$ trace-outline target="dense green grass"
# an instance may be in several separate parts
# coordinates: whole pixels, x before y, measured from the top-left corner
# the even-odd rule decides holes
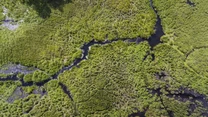
[[[19,63],[26,66],[33,66],[39,68],[33,73],[25,75],[18,74],[18,77],[22,78],[26,82],[34,82],[34,86],[21,86],[21,81],[0,81],[0,105],[0,116],[28,117],[32,116],[39,117],[64,117],[79,116],[83,117],[90,116],[107,116],[114,117],[127,116],[133,113],[144,112],[147,117],[169,116],[170,113],[177,117],[184,117],[189,116],[196,117],[207,111],[199,99],[197,101],[193,101],[194,96],[190,95],[187,97],[183,95],[183,92],[192,91],[196,94],[208,95],[207,46],[207,5],[206,1],[198,0],[193,0],[196,6],[187,5],[186,0],[171,1],[173,0],[152,0],[161,19],[165,35],[161,38],[164,43],[158,44],[152,51],[146,41],[139,44],[125,42],[121,39],[141,37],[147,38],[154,33],[154,28],[156,21],[156,15],[150,6],[149,0],[79,0],[74,0],[65,4],[60,3],[58,7],[52,6],[56,3],[51,2],[39,1],[43,5],[33,1],[21,2],[25,0],[2,0],[0,6],[4,6],[8,9],[8,17],[13,18],[20,25],[18,29],[11,31],[4,27],[0,27],[0,66],[10,63]],[[49,78],[64,66],[69,65],[77,58],[81,57],[81,51],[80,46],[94,39],[100,41],[120,39],[119,41],[104,45],[95,45],[90,47],[88,59],[81,62],[78,66],[74,66],[71,70],[66,71],[58,76],[58,79],[51,80],[39,88],[35,83],[40,82]],[[27,96],[22,98],[14,93],[19,87]],[[36,90],[45,91],[44,95],[38,93],[34,93]],[[0,20],[5,17],[1,14],[4,10],[0,8]],[[14,96],[15,102],[10,102],[7,100]],[[197,108],[192,112],[190,108],[191,104]],[[66,92],[60,84],[61,83],[66,86]],[[148,55],[149,52],[155,56]],[[176,96],[181,94],[181,98]],[[22,24],[19,20],[23,20]]]

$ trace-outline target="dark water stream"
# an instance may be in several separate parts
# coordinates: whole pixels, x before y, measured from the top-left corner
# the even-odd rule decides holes
[[[138,109],[136,113],[131,113],[133,114],[128,115],[128,117],[145,117],[146,110],[141,112],[140,112]]]
[[[165,94],[161,91],[162,89],[163,88],[152,89],[148,89],[153,95],[157,95],[161,100],[161,104],[162,102],[165,108],[165,104],[164,104],[162,96],[166,96],[170,98],[174,98],[174,99],[184,103],[188,101],[192,103],[189,106],[189,112],[188,110],[189,116],[194,112],[194,110],[198,107],[203,107],[201,108],[208,109],[208,103],[206,95],[201,94],[191,89],[185,88],[183,88],[183,87],[177,90],[173,91],[170,91],[167,87],[165,88],[164,89],[166,93]],[[166,110],[169,116],[170,117],[174,117],[174,113],[167,109],[168,110]],[[208,115],[208,114],[207,110],[204,111],[206,112],[202,112],[200,113],[204,114],[202,115],[207,117]],[[203,105],[200,106],[199,102],[200,103]],[[201,111],[203,111],[202,109]]]
[[[154,11],[157,16],[157,19],[155,27],[155,33],[152,35],[151,36],[148,40],[149,44],[153,50],[153,47],[159,44],[160,43],[162,43],[160,39],[164,34],[165,36],[164,30],[163,32],[163,28],[161,22],[161,18],[160,18],[156,9],[153,4],[153,2],[154,1],[150,0],[150,5],[151,7]]]
[[[6,27],[8,29],[13,31],[14,30],[18,28],[19,26],[19,24],[13,20],[11,19],[6,19],[1,21],[2,23],[0,26]]]
[[[2,73],[6,74],[10,74],[13,73],[13,74],[6,77],[7,78],[1,78],[0,76],[0,81],[20,81],[22,84],[22,86],[31,86],[33,85],[42,86],[46,83],[53,79],[57,79],[59,75],[65,71],[67,71],[78,65],[81,61],[86,60],[89,52],[89,48],[94,45],[103,45],[108,44],[121,40],[129,42],[139,43],[144,41],[144,39],[136,38],[132,39],[117,39],[109,41],[110,40],[104,41],[97,41],[93,40],[89,42],[84,44],[80,49],[82,50],[82,57],[80,58],[75,59],[73,63],[71,65],[67,66],[66,66],[61,69],[56,73],[53,75],[48,79],[38,83],[30,82],[24,82],[24,80],[23,79],[19,79],[17,76],[18,73],[22,73],[25,74],[34,72],[35,71],[31,71],[24,69],[20,69],[24,66],[18,67],[20,65],[13,66],[4,71],[2,71]],[[1,69],[0,71],[1,72]]]
[[[189,102],[191,103],[188,108],[189,108],[188,113],[190,117],[194,111],[197,107],[201,107],[205,109],[207,109],[208,109],[208,103],[207,96],[203,94],[201,94],[192,89],[184,87],[181,86],[181,87],[176,90],[170,90],[170,88],[171,86],[167,84],[166,86],[162,88],[152,89],[147,89],[149,90],[151,94],[159,96],[161,98],[161,102],[163,102],[163,100],[162,96],[166,96],[170,98],[174,98],[174,99],[184,103],[188,101]],[[156,79],[164,82],[168,82],[164,80],[169,77],[170,77],[168,73],[164,71],[162,71],[155,74]],[[206,112],[207,110],[204,113],[202,109],[202,112],[203,116],[208,116],[208,112]],[[169,115],[170,117],[174,115],[174,113],[167,110],[168,113],[169,111]],[[167,93],[162,92],[161,89],[166,92]],[[202,104],[200,106],[199,102],[200,103]],[[164,106],[165,108],[165,103]],[[199,103],[197,103],[198,101]]]
[[[70,101],[74,101],[72,96],[66,85],[62,84],[64,83],[59,82],[59,84],[61,87],[64,93],[68,95],[68,97],[72,100]]]
[[[207,97],[204,95],[198,93],[192,90],[186,89],[187,88],[182,88],[177,91],[177,93],[172,93],[167,89],[165,90],[169,93],[165,95],[169,98],[173,98],[176,100],[183,101],[181,102],[189,101],[193,103],[189,108],[189,115],[191,115],[193,111],[198,107],[197,102],[199,102],[201,103],[203,108],[208,109],[208,104]],[[148,40],[149,45],[151,46],[151,50],[153,50],[155,46],[159,44],[160,43],[162,43],[160,39],[165,34],[162,27],[161,22],[161,20],[158,13],[153,4],[153,0],[150,0],[150,5],[156,14],[157,16],[157,21],[155,27],[155,34],[152,35]],[[161,103],[164,107],[165,111],[166,110],[169,117],[174,117],[174,112],[168,109],[164,103],[162,96],[163,95],[164,95],[160,90],[161,89],[157,89],[151,91],[153,95],[156,94],[160,99]],[[138,116],[145,117],[146,110],[144,111],[138,111],[137,113],[133,113],[128,116],[130,117],[134,117]],[[165,78],[167,74],[164,72],[162,72],[157,75],[157,76],[160,80]],[[195,3],[194,3],[189,0],[187,0],[187,4],[188,4],[191,6],[195,6]],[[201,116],[206,116],[208,117],[208,112],[203,112]],[[154,61],[154,54],[151,54],[151,55]],[[143,59],[146,59],[147,55],[146,57]],[[149,52],[148,55],[150,54]]]
[[[163,28],[161,22],[161,18],[160,18],[158,13],[156,9],[153,4],[153,0],[150,0],[150,5],[151,7],[154,11],[157,17],[157,19],[154,29],[155,29],[155,33],[151,35],[148,39],[148,42],[151,48],[151,51],[153,51],[155,46],[161,43],[162,43],[161,38],[161,37],[166,34],[164,33]],[[146,60],[146,59],[150,54],[152,58],[152,61],[156,60],[155,59],[155,55],[149,51],[148,53],[147,51],[147,55],[144,57],[143,61]]]
[[[187,0],[187,2],[186,3],[193,7],[197,6],[195,4],[195,3],[189,0]]]
[[[2,22],[6,23],[11,22],[9,23],[16,22],[14,20],[10,19],[4,19],[6,20],[2,20]]]
[[[19,77],[18,79],[17,75],[10,75],[5,78],[0,77],[0,81],[19,81]]]

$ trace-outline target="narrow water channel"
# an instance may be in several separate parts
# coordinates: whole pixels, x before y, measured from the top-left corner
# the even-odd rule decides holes
[[[157,16],[157,21],[155,25],[155,33],[151,35],[148,39],[144,39],[139,37],[131,39],[116,39],[109,41],[110,40],[104,41],[99,41],[93,40],[89,42],[84,44],[80,49],[82,50],[82,57],[75,59],[73,63],[68,66],[64,67],[58,71],[58,72],[53,75],[48,79],[44,81],[37,83],[31,82],[27,82],[27,83],[23,81],[23,79],[20,80],[22,84],[22,86],[30,86],[34,85],[34,84],[38,86],[42,86],[46,83],[53,79],[57,79],[59,75],[65,71],[69,70],[74,67],[78,65],[81,61],[86,60],[89,52],[89,48],[94,45],[102,45],[109,44],[113,42],[115,42],[121,40],[125,42],[131,42],[139,44],[140,43],[144,41],[148,41],[148,42],[152,49],[157,45],[161,43],[160,39],[164,34],[163,29],[161,24],[161,20],[154,6],[153,7],[153,2],[154,1],[150,0],[150,5],[151,7],[154,11]],[[12,75],[14,76],[9,76],[6,78],[0,78],[0,81],[12,80],[16,81],[17,79],[18,81],[17,74]],[[154,55],[151,56],[154,58]],[[17,67],[16,70],[16,71],[18,71]],[[15,69],[13,69],[14,70],[15,72]],[[19,72],[21,72],[20,70]],[[25,70],[24,72],[26,72]]]
[[[161,20],[158,14],[157,13],[156,9],[154,8],[152,0],[150,0],[150,5],[151,7],[154,11],[157,16],[157,20],[155,26],[155,33],[151,35],[148,39],[144,39],[139,37],[130,39],[129,38],[123,39],[116,39],[109,41],[110,40],[103,41],[99,41],[93,40],[87,43],[83,44],[84,45],[80,48],[82,51],[82,57],[75,59],[73,63],[65,67],[64,67],[58,71],[58,72],[53,75],[48,79],[44,81],[42,81],[38,83],[30,82],[25,83],[23,79],[21,79],[17,78],[17,73],[12,76],[8,76],[7,78],[0,78],[0,81],[5,81],[10,80],[17,81],[19,80],[22,84],[22,86],[31,86],[33,85],[42,86],[48,82],[53,79],[57,79],[59,75],[65,71],[67,71],[78,65],[81,61],[86,60],[89,53],[89,50],[91,46],[96,45],[103,45],[108,44],[122,40],[122,41],[127,42],[134,43],[138,44],[144,41],[147,41],[151,47],[151,51],[157,45],[161,43],[160,39],[164,34],[163,29],[161,24]],[[64,85],[59,84],[63,87],[61,88],[66,91]],[[153,55],[152,55],[153,57],[155,56]],[[9,20],[8,22],[10,22]]]

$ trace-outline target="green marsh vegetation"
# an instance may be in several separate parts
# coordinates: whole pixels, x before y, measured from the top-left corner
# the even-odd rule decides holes
[[[186,0],[173,1],[167,0],[169,1],[162,0],[160,1],[156,0],[155,3],[156,8],[159,12],[159,14],[163,21],[163,27],[166,33],[170,38],[165,40],[171,42],[171,44],[177,48],[185,54],[189,52],[193,49],[200,47],[207,46],[207,40],[208,42],[206,31],[208,30],[207,25],[207,16],[208,18],[206,7],[207,2],[200,0],[192,0],[195,5],[196,6],[191,6],[188,4],[186,4]]]
[[[22,82],[9,80],[5,81],[1,80],[0,85],[1,89],[0,93],[1,99],[0,116],[46,117],[53,116],[57,117],[67,116],[108,116],[113,117],[137,115],[150,117],[167,116],[185,117],[189,115],[193,117],[207,115],[207,101],[208,89],[207,84],[208,80],[207,67],[207,37],[206,20],[207,15],[206,11],[207,3],[201,0],[193,0],[194,6],[187,4],[186,0],[175,1],[167,0],[153,0],[153,4],[158,12],[161,19],[163,28],[165,35],[161,37],[162,43],[154,47],[152,50],[147,41],[142,42],[138,44],[122,41],[122,40],[140,37],[147,39],[155,32],[154,27],[157,19],[154,11],[150,6],[150,1],[146,0],[90,0],[54,1],[41,0],[37,1],[31,0],[2,0],[0,5],[8,9],[8,16],[18,22],[21,25],[14,31],[9,30],[4,27],[0,27],[0,66],[12,63],[21,64],[25,66],[34,67],[39,69],[27,75],[19,74],[17,76],[25,82],[34,82],[34,85],[22,86]],[[119,39],[119,41],[104,45],[94,45],[90,47],[87,59],[82,61],[77,65],[59,75],[57,79],[53,79],[45,83],[41,87],[35,84],[48,79],[57,72],[64,66],[70,65],[76,58],[80,58],[82,54],[80,47],[94,39],[100,41]],[[22,24],[19,20],[23,20]]]
[[[128,7],[124,12],[122,7],[117,7],[115,6],[119,3],[115,2],[107,1],[103,3],[103,1],[96,2],[96,1],[85,2],[81,1],[72,1],[72,3],[66,4],[62,12],[58,10],[54,9],[49,18],[45,19],[37,18],[37,22],[33,22],[29,24],[26,20],[18,29],[12,32],[2,28],[2,41],[3,39],[1,53],[1,64],[4,64],[8,62],[18,62],[24,65],[31,66],[36,66],[41,69],[45,70],[49,73],[53,74],[62,66],[70,64],[74,59],[80,57],[81,55],[80,47],[84,44],[83,43],[91,41],[93,39],[104,41],[106,39],[111,40],[117,38],[131,38],[140,36],[143,37],[149,37],[151,33],[155,33],[153,29],[155,21],[155,15],[149,6],[149,2],[145,1],[136,1],[132,3],[130,2],[126,3]],[[29,14],[35,12],[34,10],[29,7]],[[100,7],[101,2],[105,6]],[[27,16],[22,14],[23,19]],[[32,18],[36,19],[37,15],[34,17]],[[120,1],[121,6],[123,2]]]
[[[50,76],[44,72],[40,71],[36,70],[38,71],[34,71],[36,72],[30,74],[26,74],[23,79],[25,82],[33,82],[38,83],[42,81],[46,80],[50,78]]]

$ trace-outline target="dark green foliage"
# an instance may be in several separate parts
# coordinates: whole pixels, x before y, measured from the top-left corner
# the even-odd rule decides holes
[[[40,82],[44,81],[50,78],[50,76],[45,73],[41,71],[35,71],[33,74],[32,81],[37,83]]]
[[[29,82],[40,83],[50,78],[50,75],[49,75],[44,72],[38,70],[33,73],[25,75],[23,79],[25,82]]]
[[[52,11],[51,9],[53,8],[54,9],[60,9],[58,10],[63,11],[63,7],[65,3],[66,4],[70,2],[72,0],[19,0],[24,4],[26,4],[33,7],[33,9],[35,9],[42,18],[46,18],[50,17],[50,15]]]

